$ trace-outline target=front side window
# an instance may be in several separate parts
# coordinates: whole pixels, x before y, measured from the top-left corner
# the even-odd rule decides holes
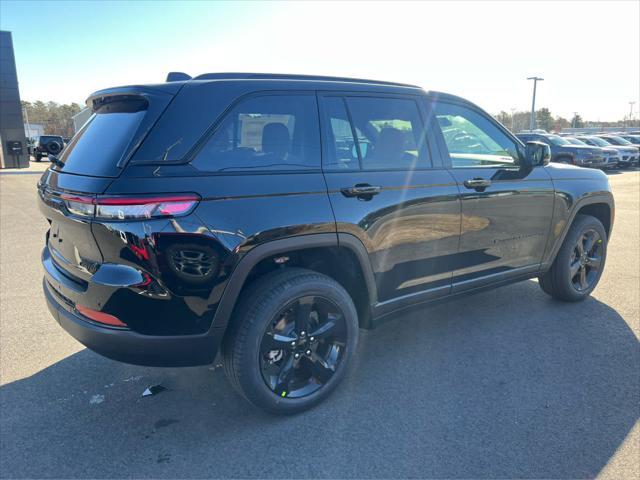
[[[327,154],[325,158],[325,168],[331,170],[355,169],[370,170],[408,170],[430,166],[424,136],[424,129],[416,102],[408,99],[360,97],[328,97],[324,99],[325,121],[325,130],[327,130]]]
[[[520,156],[520,150],[517,144],[496,126],[492,121],[481,114],[469,108],[457,105],[437,102],[435,109],[437,120],[449,152],[452,168],[498,168],[518,165]]]
[[[239,103],[228,113],[207,142],[192,161],[193,165],[200,170],[220,172],[229,171],[284,170],[304,170],[320,168],[320,140],[315,95],[266,95],[249,98]]]

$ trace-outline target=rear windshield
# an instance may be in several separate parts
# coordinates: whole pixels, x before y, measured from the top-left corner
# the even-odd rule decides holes
[[[98,107],[82,129],[72,140],[59,159],[64,163],[63,172],[77,174],[95,176],[117,176],[119,171],[118,164],[128,151],[128,146],[146,114],[147,101],[141,98],[133,99],[129,98],[121,100],[107,101]]]
[[[58,136],[40,136],[39,138],[39,142],[42,143],[46,143],[52,141],[62,141],[62,137]]]

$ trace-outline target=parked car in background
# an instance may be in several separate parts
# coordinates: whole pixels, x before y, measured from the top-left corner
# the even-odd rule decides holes
[[[615,148],[619,153],[619,167],[625,168],[631,166],[635,158],[637,158],[637,149],[633,146],[622,146],[614,145],[601,136],[581,136],[575,137],[586,143],[586,144],[602,148]]]
[[[619,152],[614,148],[602,148],[603,153],[605,158],[605,166],[603,167],[608,169],[617,167],[619,162]],[[563,137],[573,145],[579,145],[586,146],[589,145],[578,138],[574,137],[570,137],[566,136],[568,137]]]
[[[631,161],[631,163],[638,163],[640,155],[640,146],[633,143],[626,139],[625,139],[618,135],[605,134],[603,135],[598,135],[602,138],[613,145],[620,147],[626,147],[634,149],[636,153],[635,157]]]
[[[583,167],[598,168],[602,168],[606,166],[606,161],[605,156],[601,148],[587,145],[574,145],[564,138],[558,135],[552,134],[524,133],[517,133],[517,137],[524,142],[533,141],[539,141],[548,144],[551,150],[551,162],[572,164]]]
[[[640,135],[625,134],[621,134],[620,137],[630,142],[635,145],[640,145]]]
[[[56,155],[60,154],[66,144],[61,136],[46,135],[38,137],[35,143],[32,154],[36,162],[40,162],[43,156]]]
[[[160,85],[119,87],[96,92],[88,100],[94,115],[38,183],[39,209],[50,222],[42,255],[44,296],[54,318],[71,335],[103,356],[137,364],[163,366],[201,365],[213,362],[220,349],[230,383],[251,403],[275,413],[290,414],[305,410],[327,398],[342,380],[356,352],[360,328],[371,328],[390,315],[411,306],[537,277],[544,292],[559,300],[574,302],[587,298],[601,278],[614,219],[614,202],[607,176],[600,171],[549,163],[550,147],[542,142],[522,143],[480,107],[458,97],[403,84],[356,79],[268,74],[207,74]],[[584,152],[598,149],[572,146]]]
[[[632,145],[632,143],[618,135],[610,134],[598,134],[597,136],[606,140],[610,143],[614,145],[621,146],[628,146]]]

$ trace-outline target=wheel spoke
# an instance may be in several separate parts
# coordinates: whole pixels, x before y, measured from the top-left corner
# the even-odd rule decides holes
[[[578,251],[578,255],[579,257],[583,255],[584,251],[584,247],[585,235],[581,236],[576,246]]]
[[[276,385],[274,390],[277,395],[285,396],[289,391],[289,385],[295,374],[296,368],[296,363],[293,355],[289,355],[282,367],[279,373],[276,381]]]
[[[588,257],[588,266],[595,270],[596,270],[600,269],[602,261],[603,260],[599,257]]]
[[[587,289],[589,285],[588,285],[586,273],[586,269],[583,265],[580,270],[579,276],[579,280],[581,289]]]
[[[334,330],[336,326],[336,322],[329,318],[328,320],[320,324],[318,328],[310,334],[312,336],[317,339],[321,339],[331,334],[333,330]]]
[[[584,251],[588,254],[590,253],[594,246],[597,240],[599,240],[599,235],[595,232],[590,232],[588,236],[584,245]]]
[[[309,323],[309,319],[313,305],[313,297],[302,297],[296,304],[294,309],[295,327],[298,337],[303,332],[308,333]]]
[[[267,332],[264,336],[262,341],[261,348],[261,353],[267,352],[273,350],[289,350],[293,348],[292,343],[296,342],[296,337],[289,335],[285,335],[275,332]]]
[[[570,266],[570,278],[573,279],[581,268],[580,260],[578,259],[573,262]]]
[[[322,384],[326,383],[332,376],[335,372],[333,368],[319,356],[315,353],[310,357],[305,357],[310,372],[312,376]]]

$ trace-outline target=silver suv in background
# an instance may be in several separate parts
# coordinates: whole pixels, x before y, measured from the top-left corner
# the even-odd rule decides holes
[[[632,165],[633,161],[637,163],[638,154],[638,150],[634,147],[614,145],[606,139],[599,136],[578,136],[577,138],[588,145],[596,146],[602,148],[615,148],[619,153],[619,159],[618,166],[622,168],[626,168]]]

